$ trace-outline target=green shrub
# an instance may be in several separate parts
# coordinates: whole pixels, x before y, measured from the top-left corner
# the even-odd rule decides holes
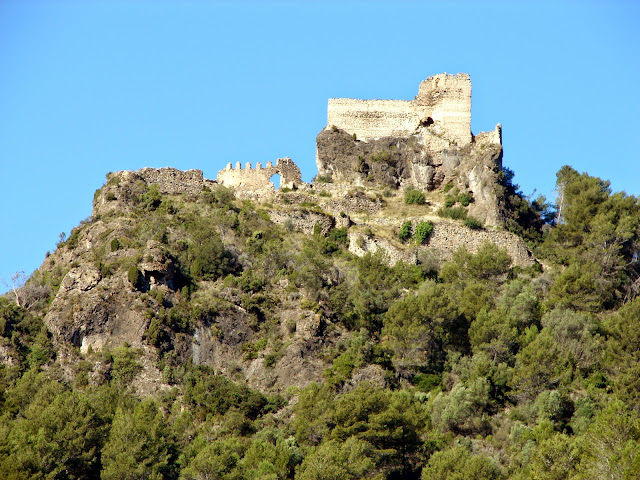
[[[417,373],[413,378],[412,382],[416,387],[419,390],[423,392],[428,392],[442,386],[442,379],[439,375],[433,374],[421,373]]]
[[[114,238],[111,242],[110,246],[112,252],[116,251],[120,249],[120,243],[118,239],[119,238]]]
[[[158,185],[152,184],[145,193],[141,195],[140,199],[144,209],[148,211],[154,211],[159,207],[162,202],[162,196],[159,189]]]
[[[467,218],[467,210],[463,207],[445,207],[438,210],[437,214],[441,217],[455,219],[463,219]]]
[[[391,157],[391,153],[387,150],[378,150],[371,155],[371,160],[374,162],[388,162]]]
[[[68,249],[72,250],[76,248],[78,244],[81,231],[79,227],[75,227],[77,228],[74,228],[69,236],[66,240],[65,245],[66,245]]]
[[[460,204],[466,207],[473,201],[473,194],[470,192],[465,192],[458,195],[458,200]]]
[[[138,362],[142,352],[136,349],[132,349],[126,344],[115,349],[112,354],[113,362],[111,372],[112,379],[122,386],[125,386],[131,383],[131,382],[142,369],[142,364]]]
[[[257,358],[259,353],[265,349],[267,345],[267,338],[263,338],[254,343],[248,342],[242,345],[241,349],[243,353],[243,359],[246,361],[252,360]]]
[[[412,188],[410,188],[405,191],[404,196],[404,200],[406,204],[425,204],[425,197],[423,193],[419,190]]]
[[[418,244],[423,244],[427,239],[432,232],[434,228],[433,222],[427,221],[420,221],[416,227],[413,237]]]
[[[313,178],[312,182],[315,183],[332,183],[332,178],[330,174],[324,175],[318,174]]]
[[[141,272],[138,269],[136,265],[131,265],[128,270],[127,275],[129,281],[134,288],[140,289],[143,281],[143,277]]]
[[[347,227],[343,227],[341,228],[334,228],[330,230],[327,236],[327,239],[331,240],[339,244],[347,244],[348,240]]]
[[[446,193],[453,188],[453,184],[452,182],[448,182],[448,183],[444,185],[443,190]]]
[[[464,225],[469,228],[471,229],[478,230],[483,228],[483,223],[479,220],[473,217],[467,217],[464,221]]]
[[[447,208],[452,207],[456,202],[457,201],[456,197],[455,197],[451,195],[446,195],[444,204],[446,209]]]
[[[270,368],[274,366],[277,363],[279,355],[276,353],[271,353],[266,355],[265,356],[263,362],[265,368]]]
[[[412,223],[411,221],[407,221],[402,224],[398,236],[400,240],[404,242],[409,240],[411,237],[413,232],[412,231]]]
[[[108,201],[112,201],[116,200],[116,197],[114,193],[112,192],[108,192],[105,197],[106,200]]]

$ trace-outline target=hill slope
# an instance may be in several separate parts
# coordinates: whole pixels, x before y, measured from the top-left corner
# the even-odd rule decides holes
[[[456,192],[453,186],[422,193],[426,203],[408,203],[419,193],[364,186],[347,191],[340,185],[319,183],[294,191],[280,191],[262,203],[235,199],[231,190],[186,171],[191,181],[170,184],[157,178],[181,178],[177,170],[110,173],[106,185],[95,194],[93,216],[76,228],[14,297],[0,299],[2,376],[0,458],[2,478],[22,478],[23,474],[83,478],[155,475],[159,478],[204,478],[212,471],[221,478],[529,478],[631,478],[638,473],[639,432],[637,370],[640,306],[637,299],[638,199],[610,192],[607,183],[565,167],[558,175],[562,187],[561,224],[548,227],[543,238],[540,221],[513,223],[548,266],[544,271],[518,236],[495,228],[472,230],[461,221],[436,215]],[[504,186],[506,205],[520,205],[527,215],[539,215],[507,180]]]

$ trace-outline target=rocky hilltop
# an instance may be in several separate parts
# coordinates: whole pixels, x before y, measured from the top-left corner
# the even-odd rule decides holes
[[[639,478],[640,436],[638,365],[640,338],[640,203],[637,198],[610,191],[609,183],[564,166],[558,173],[561,223],[543,198],[530,202],[512,182],[514,173],[502,167],[501,130],[473,135],[470,130],[470,77],[442,74],[424,80],[414,101],[330,99],[327,126],[317,136],[318,175],[312,183],[302,182],[299,167],[288,157],[264,164],[229,165],[209,180],[199,170],[151,169],[108,173],[105,185],[94,194],[92,215],[63,240],[25,284],[0,298],[0,479],[57,478],[118,480],[124,478],[262,480],[479,478],[497,480],[535,478]],[[282,178],[278,189],[269,179],[277,173]]]
[[[403,107],[408,113],[405,130],[384,125],[386,102],[368,104],[366,116],[359,110],[349,113],[344,102],[330,101],[330,116],[351,132],[330,123],[317,137],[318,176],[313,184],[302,183],[299,168],[288,157],[266,165],[225,167],[214,181],[203,178],[201,170],[150,169],[109,173],[105,186],[95,193],[93,215],[47,258],[36,277],[54,279],[57,290],[46,310],[45,321],[57,347],[71,357],[127,344],[143,352],[144,373],[135,379],[141,391],[154,391],[168,384],[157,362],[170,350],[173,367],[188,361],[212,366],[222,374],[245,381],[254,388],[279,391],[321,380],[327,364],[316,354],[339,342],[345,332],[331,321],[336,312],[319,300],[318,292],[306,291],[295,278],[281,272],[291,269],[292,257],[262,266],[269,275],[252,280],[256,260],[253,251],[272,237],[295,250],[308,241],[306,237],[339,235],[341,248],[358,257],[377,253],[383,263],[392,266],[399,262],[425,269],[438,269],[462,247],[473,253],[490,244],[506,250],[512,266],[527,268],[537,263],[521,238],[501,228],[501,160],[500,129],[490,134],[465,135],[459,124],[460,111],[470,110],[470,98],[454,89],[469,86],[467,76],[435,76],[424,82],[414,102],[396,102],[389,120],[394,126]],[[420,223],[431,225],[429,235],[418,243],[399,236],[400,229],[415,230]],[[176,309],[198,312],[184,329],[168,327]],[[337,266],[316,281],[329,284],[341,284],[345,273]],[[275,342],[263,345],[265,320]],[[268,179],[277,172],[283,178],[279,190]],[[215,272],[203,272],[200,264],[214,262]],[[450,117],[441,104],[458,112],[458,116]],[[449,218],[442,213],[455,212],[459,219]],[[447,103],[452,95],[461,101]]]

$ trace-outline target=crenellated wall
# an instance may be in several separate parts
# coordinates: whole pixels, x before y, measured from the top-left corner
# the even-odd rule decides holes
[[[243,169],[240,162],[236,162],[235,169],[230,162],[224,169],[219,171],[216,180],[218,183],[228,187],[232,187],[236,188],[236,192],[242,196],[251,196],[275,193],[275,187],[270,178],[277,173],[281,176],[280,187],[294,189],[302,185],[301,174],[300,169],[289,157],[277,159],[275,166],[270,161],[263,167],[260,162],[256,163],[255,169],[251,167],[251,163],[248,161]]]
[[[468,74],[449,75],[445,73],[429,77],[420,84],[418,95],[412,101],[392,100],[361,100],[340,98],[328,100],[328,126],[334,126],[356,136],[360,140],[376,139],[388,136],[397,137],[406,137],[415,133],[420,129],[425,129],[434,134],[444,138],[450,143],[463,146],[471,142],[471,82]]]

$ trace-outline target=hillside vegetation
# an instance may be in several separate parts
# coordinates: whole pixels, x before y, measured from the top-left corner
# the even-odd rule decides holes
[[[433,230],[434,198],[409,192],[406,197],[364,192],[385,208],[399,203],[424,221],[333,227],[316,224],[308,234],[293,221],[271,221],[283,212],[295,219],[330,217],[316,204],[296,202],[295,192],[281,192],[278,202],[260,204],[235,199],[232,191],[221,186],[206,188],[198,195],[168,195],[143,182],[126,182],[113,175],[96,195],[94,215],[71,232],[22,288],[0,299],[0,479],[421,479],[639,479],[640,473],[640,203],[636,197],[612,192],[607,182],[564,166],[558,173],[559,198],[555,216],[542,198],[530,203],[518,190],[509,171],[501,173],[501,195],[507,228],[526,241],[538,260],[526,268],[515,266],[506,251],[489,242],[474,252],[459,249],[448,262],[429,255],[428,242]],[[417,255],[418,263],[390,262],[381,251],[357,257],[348,251],[350,231],[381,238]],[[446,185],[440,188],[443,212],[464,212],[448,221],[464,224],[470,198]],[[467,221],[470,231],[483,226]]]

